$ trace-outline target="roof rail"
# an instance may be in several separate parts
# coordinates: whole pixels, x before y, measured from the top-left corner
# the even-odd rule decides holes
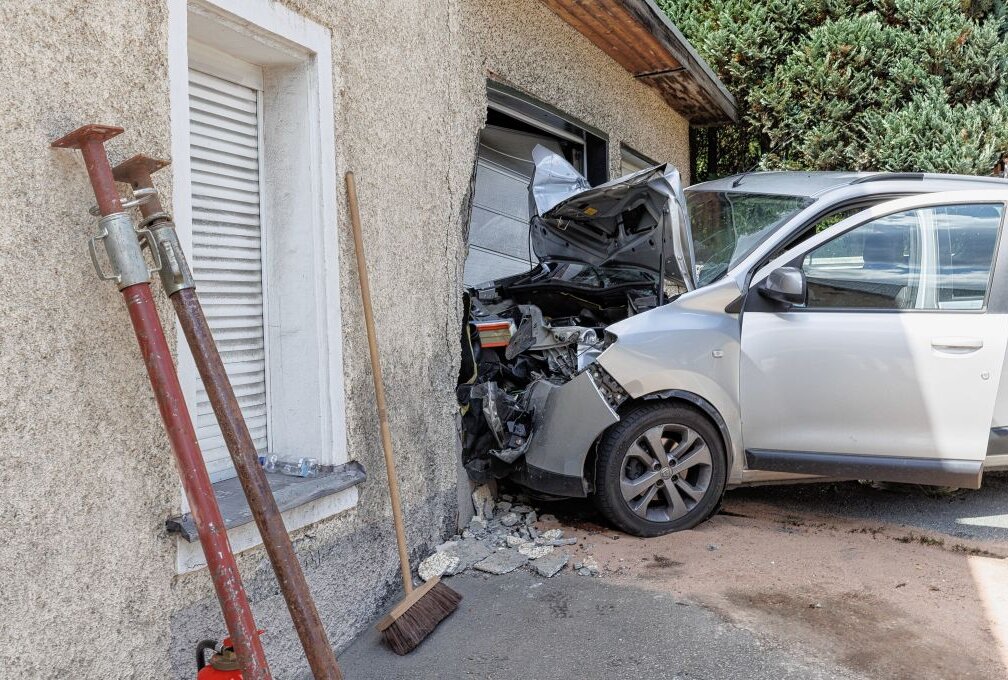
[[[878,172],[880,173],[857,178],[850,183],[851,185],[871,182],[876,181],[899,180],[915,180],[922,181],[926,175],[921,172]]]

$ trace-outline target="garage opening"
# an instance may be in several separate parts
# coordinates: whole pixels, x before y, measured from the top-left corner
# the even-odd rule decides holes
[[[538,143],[562,155],[594,185],[608,181],[608,142],[602,135],[539,102],[497,83],[488,82],[487,124],[480,133],[472,214],[469,231],[469,250],[464,271],[464,283],[468,287],[529,271],[537,263],[529,241],[530,210],[528,192],[533,170],[532,150]]]

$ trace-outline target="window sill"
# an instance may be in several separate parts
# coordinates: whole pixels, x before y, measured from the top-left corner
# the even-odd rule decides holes
[[[302,478],[274,473],[265,473],[281,513],[289,511],[350,489],[366,480],[366,471],[356,460],[336,467],[332,471],[323,473],[316,477]],[[230,530],[255,522],[238,479],[232,478],[212,484],[226,529]],[[199,539],[192,513],[187,513],[169,518],[166,523],[168,532],[177,534],[188,543],[198,543]]]

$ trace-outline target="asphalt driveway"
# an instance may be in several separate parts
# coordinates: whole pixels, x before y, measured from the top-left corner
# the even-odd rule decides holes
[[[651,678],[656,680],[744,678],[771,680],[857,678],[845,669],[793,651],[785,644],[767,642],[746,630],[725,622],[717,613],[675,597],[615,583],[604,578],[580,577],[568,571],[547,581],[523,570],[500,577],[480,576],[470,572],[451,579],[448,584],[464,596],[461,606],[415,652],[400,658],[383,646],[372,627],[340,657],[340,663],[348,680],[363,678],[426,680],[477,678],[491,680],[554,680],[558,678]]]
[[[550,580],[520,570],[500,577],[469,572],[446,581],[465,596],[461,607],[412,654],[401,659],[384,648],[373,630],[368,630],[339,657],[347,678],[662,678],[874,678],[885,679],[1004,678],[1008,660],[1008,475],[987,475],[984,490],[947,493],[921,487],[874,488],[854,483],[764,487],[729,491],[722,513],[693,530],[654,539],[632,538],[605,526],[586,503],[542,505],[578,543],[569,549],[573,561],[591,555],[601,564],[601,577],[580,576],[567,569]]]

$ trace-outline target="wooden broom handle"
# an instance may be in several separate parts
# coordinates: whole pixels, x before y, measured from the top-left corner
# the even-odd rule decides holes
[[[387,475],[404,590],[407,595],[414,591],[406,543],[405,532],[388,419],[381,367],[370,293],[355,180],[352,172],[347,172],[345,177],[362,302],[380,426],[380,430]]]

